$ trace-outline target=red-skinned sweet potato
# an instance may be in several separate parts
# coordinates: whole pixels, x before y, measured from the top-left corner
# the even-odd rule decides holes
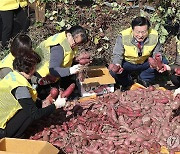
[[[82,59],[90,59],[90,53],[86,52],[84,52],[80,54],[76,59],[78,61]]]
[[[88,64],[91,62],[90,59],[80,59],[79,62],[79,64],[83,65]]]
[[[57,95],[58,97],[59,92],[57,88],[51,88],[50,92],[50,96],[51,95],[53,99],[56,99]]]
[[[46,101],[47,100],[51,103],[53,103],[54,99],[56,99],[59,93],[58,89],[53,87],[52,89],[51,87],[50,94],[46,97]]]
[[[157,62],[154,58],[150,57],[149,56],[148,60],[150,67],[151,67],[155,69],[156,69],[157,66]]]
[[[175,75],[180,76],[180,68],[175,68]]]
[[[61,96],[62,98],[66,98],[69,97],[75,88],[75,84],[73,83],[63,92],[62,92]]]
[[[157,62],[157,70],[161,70],[163,66],[162,60],[161,57],[161,53],[160,55],[159,53],[155,55],[155,58]]]

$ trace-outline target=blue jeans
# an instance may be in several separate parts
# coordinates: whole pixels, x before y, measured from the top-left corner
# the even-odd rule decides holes
[[[149,62],[147,60],[142,64],[133,64],[126,61],[123,61],[122,66],[124,68],[124,72],[123,70],[122,74],[117,74],[111,71],[110,72],[111,76],[115,79],[116,83],[121,85],[123,86],[127,86],[131,84],[132,82],[131,74],[134,72],[138,73],[141,80],[143,80],[147,82],[153,82],[155,79],[155,74],[158,72],[154,69],[150,68]],[[168,62],[166,58],[164,56],[162,60],[164,62],[162,63],[168,64]]]

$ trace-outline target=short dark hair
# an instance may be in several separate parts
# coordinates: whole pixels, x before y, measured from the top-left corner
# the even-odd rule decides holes
[[[37,64],[41,62],[41,58],[40,57],[37,53],[32,50],[33,51],[30,51],[23,54],[25,55],[21,56],[16,56],[13,62],[13,69],[18,71],[21,72],[30,73]]]
[[[147,25],[148,29],[150,28],[150,23],[148,19],[144,17],[135,17],[137,18],[133,19],[131,25],[131,26],[133,30],[135,26],[142,26]]]
[[[26,52],[31,51],[32,47],[32,43],[31,39],[28,35],[24,34],[18,34],[13,40],[11,44],[10,50],[11,54],[15,57],[19,55],[22,55]]]
[[[82,39],[82,43],[86,43],[88,40],[87,34],[85,29],[82,27],[78,25],[74,26],[73,25],[70,29],[66,30],[66,33],[69,33],[67,32],[71,33],[72,36],[75,37],[75,35],[80,34],[80,35]]]

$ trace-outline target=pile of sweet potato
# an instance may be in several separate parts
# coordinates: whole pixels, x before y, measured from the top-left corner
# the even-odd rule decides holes
[[[173,110],[178,108],[180,105],[180,97],[173,98],[171,91],[168,90],[164,91],[155,89],[151,87],[146,89],[139,89],[131,91],[122,92],[118,91],[98,97],[96,100],[92,100],[81,102],[76,101],[72,102],[68,102],[68,104],[64,109],[57,112],[49,117],[38,122],[29,131],[30,135],[30,139],[48,141],[66,153],[81,154],[91,154],[95,153],[100,154],[107,154],[112,153],[116,154],[149,153],[159,153],[161,146],[169,147],[169,152],[180,151],[180,145],[167,144],[167,141],[170,136],[177,138],[180,133],[180,116],[173,117]]]

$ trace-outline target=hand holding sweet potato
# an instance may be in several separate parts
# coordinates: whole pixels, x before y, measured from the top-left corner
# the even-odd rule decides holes
[[[175,75],[180,76],[180,67],[176,68],[175,69]]]
[[[159,72],[161,73],[167,70],[165,66],[165,64],[163,64],[161,56],[161,54],[157,53],[154,58],[150,57],[148,59],[149,64],[151,68],[155,69]]]
[[[123,70],[123,68],[119,65],[114,64],[110,64],[108,68],[110,70],[114,72],[114,73],[121,74]]]
[[[82,53],[78,56],[77,56],[75,60],[80,64],[82,65],[89,64],[91,63],[90,54],[91,53],[85,52]]]

